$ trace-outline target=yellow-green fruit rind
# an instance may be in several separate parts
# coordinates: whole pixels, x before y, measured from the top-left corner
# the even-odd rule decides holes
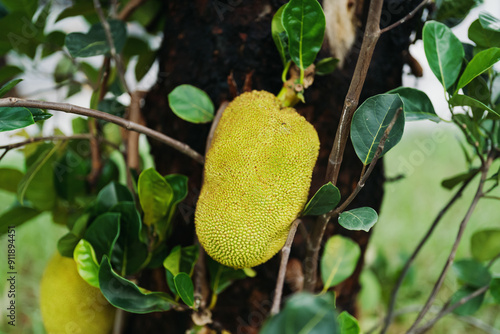
[[[262,91],[254,91],[241,95],[228,105],[215,131],[211,146],[206,156],[204,179],[195,214],[196,231],[200,242],[210,256],[217,261],[225,265],[236,268],[252,267],[267,261],[282,248],[286,240],[291,224],[301,211],[307,199],[312,173],[319,152],[319,139],[314,127],[309,123],[292,108],[281,109],[279,101],[273,94]]]
[[[57,252],[50,261],[45,270],[42,279],[40,289],[40,305],[44,325],[48,334],[67,334],[71,333],[88,334],[110,334],[113,328],[115,308],[110,305],[98,288],[93,287],[83,280],[78,273],[75,261],[71,258],[63,257]]]

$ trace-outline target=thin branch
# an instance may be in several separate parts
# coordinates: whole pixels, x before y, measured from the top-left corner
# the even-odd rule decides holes
[[[408,331],[407,334],[414,334],[417,327],[431,306],[437,295],[444,281],[445,277],[453,262],[460,242],[468,222],[471,218],[472,214],[475,209],[480,198],[482,197],[484,184],[490,167],[493,160],[493,156],[490,156],[481,167],[481,178],[475,195],[460,225],[458,233],[444,267],[426,303],[413,324]]]
[[[287,265],[289,258],[291,248],[297,228],[301,221],[300,219],[296,219],[292,224],[285,244],[282,249],[282,253],[280,266],[276,285],[272,307],[270,313],[272,315],[278,314],[280,309],[281,300],[286,271]]]
[[[139,133],[135,132],[131,132],[126,134],[127,144],[127,167],[139,171]],[[127,119],[131,121],[139,124],[141,120],[141,101],[146,92],[140,91],[134,91],[131,96],[131,100]]]
[[[99,119],[116,124],[126,129],[142,133],[165,144],[190,157],[201,164],[205,163],[202,155],[192,149],[188,145],[147,127],[130,121],[120,117],[103,112],[66,103],[61,103],[31,100],[27,100],[11,97],[9,98],[0,98],[0,107],[9,107],[18,106],[22,107],[47,109],[66,112]]]
[[[4,149],[9,150],[17,148],[33,143],[43,141],[52,141],[65,140],[86,139],[90,139],[92,136],[89,134],[76,134],[78,135],[64,136],[55,136],[37,137],[33,137],[21,142],[0,146],[0,149]]]
[[[131,14],[143,3],[147,1],[148,0],[130,0],[120,12],[117,18],[121,20],[126,21]]]
[[[458,199],[462,196],[463,192],[470,183],[474,177],[473,175],[466,180],[455,194],[449,201],[440,211],[434,220],[432,224],[413,252],[408,260],[407,260],[395,286],[392,290],[387,314],[384,321],[383,327],[380,334],[384,334],[387,330],[391,322],[392,322],[396,299],[399,290],[402,285],[403,281],[407,274],[409,270],[411,265],[424,245],[430,237],[439,223],[446,213]]]
[[[431,3],[431,1],[429,0],[424,0],[413,10],[404,17],[396,22],[380,30],[381,34],[386,32],[397,27],[398,26],[406,22],[415,16],[418,11],[423,7]]]
[[[116,51],[116,50],[112,36],[111,29],[109,23],[105,17],[99,0],[93,0],[94,6],[100,21],[104,29],[107,41],[110,47],[110,52],[112,57],[115,61],[117,68],[117,70],[120,80],[128,94],[131,95],[131,92],[126,82],[125,77],[125,72],[122,61],[120,55]]]
[[[380,35],[380,22],[383,0],[371,0],[370,4],[366,26],[360,51],[348,92],[346,96],[335,138],[329,157],[326,176],[326,182],[331,181],[336,186],[346,144],[348,139],[350,123],[354,112],[358,104],[361,92],[376,44]],[[327,224],[329,220],[321,215],[311,231],[311,245],[308,249],[305,261],[305,290],[312,291],[314,287],[316,280],[317,263],[319,248]]]
[[[466,296],[465,296],[455,303],[448,306],[443,307],[441,311],[432,319],[422,326],[413,331],[417,334],[423,333],[430,329],[438,321],[443,317],[448,314],[452,312],[459,307],[463,305],[474,298],[484,293],[489,289],[489,285],[486,285],[473,292]]]

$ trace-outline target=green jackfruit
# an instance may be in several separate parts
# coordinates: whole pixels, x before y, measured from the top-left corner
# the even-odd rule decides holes
[[[196,233],[202,246],[213,259],[225,265],[236,268],[252,267],[267,261],[282,248],[286,240],[291,224],[298,216],[306,203],[313,169],[318,155],[319,147],[319,139],[314,127],[309,123],[292,108],[281,108],[279,100],[272,94],[264,91],[254,91],[241,95],[229,104],[221,118],[206,156],[203,185],[199,197],[195,214]]]
[[[114,321],[115,308],[109,304],[102,294],[100,290],[90,285],[84,280],[79,275],[75,261],[70,258],[62,256],[57,252],[50,261],[45,270],[42,279],[40,289],[40,307],[44,325],[48,334],[65,334],[70,333],[93,334],[110,334],[112,330]]]

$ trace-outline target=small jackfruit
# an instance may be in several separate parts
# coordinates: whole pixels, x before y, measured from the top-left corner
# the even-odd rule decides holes
[[[70,258],[62,256],[57,252],[50,261],[45,270],[42,279],[40,289],[40,307],[45,328],[48,334],[67,334],[71,333],[90,334],[110,334],[112,330],[114,321],[115,308],[109,304],[102,294],[100,290],[90,285],[84,280],[79,275],[75,261]]]
[[[280,108],[280,102],[273,94],[263,91],[252,91],[239,96],[227,106],[215,131],[211,145],[206,155],[203,184],[198,201],[195,214],[196,233],[201,244],[209,255],[215,260],[227,266],[238,268],[252,267],[267,261],[283,247],[292,223],[300,213],[306,203],[313,169],[319,152],[319,139],[314,127],[292,108]]]

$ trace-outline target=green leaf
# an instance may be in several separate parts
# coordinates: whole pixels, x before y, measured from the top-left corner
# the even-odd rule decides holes
[[[110,212],[120,213],[120,234],[114,246],[111,261],[115,268],[125,275],[130,275],[134,274],[141,269],[144,265],[148,256],[148,248],[146,243],[142,239],[142,225],[139,212],[137,210],[133,202],[120,202],[113,207]]]
[[[398,94],[381,94],[369,98],[358,108],[354,114],[351,125],[351,139],[357,155],[365,166],[371,162],[385,131],[399,108],[403,108],[403,103]],[[403,112],[395,123],[385,143],[381,156],[382,156],[399,142],[403,134],[405,118]]]
[[[351,315],[346,311],[344,311],[338,316],[337,320],[339,324],[341,334],[359,334],[360,332],[360,327],[358,322],[356,318]]]
[[[82,239],[81,236],[78,236],[71,232],[69,232],[63,236],[59,239],[57,244],[57,248],[60,254],[67,257],[73,257],[75,247],[79,242]]]
[[[452,177],[445,179],[441,182],[441,185],[445,188],[449,190],[453,189],[454,187],[458,185],[479,173],[479,169],[476,168],[464,173],[461,173]]]
[[[345,211],[341,213],[338,219],[339,224],[345,228],[349,230],[362,230],[368,232],[375,223],[377,222],[378,218],[377,212],[373,209],[369,207],[361,207],[349,211]]]
[[[44,112],[43,110],[36,108],[27,108],[31,113],[35,122],[46,120],[52,117],[52,114]]]
[[[22,107],[0,107],[0,132],[14,130],[22,128],[34,124],[34,121],[31,113],[28,108]]]
[[[8,230],[8,226],[19,226],[28,221],[39,215],[41,211],[28,207],[25,207],[17,205],[10,208],[0,214],[0,236],[6,234]]]
[[[452,27],[460,23],[467,15],[473,7],[482,2],[482,0],[438,0],[435,2],[437,9],[435,15],[437,20],[444,23],[448,26]]]
[[[24,79],[15,79],[17,80],[12,80],[4,84],[0,89],[0,97],[2,97],[18,84],[18,83],[22,81]]]
[[[94,250],[92,246],[87,240],[81,239],[74,249],[73,257],[76,263],[78,272],[81,277],[88,283],[92,286],[99,288],[99,267]]]
[[[500,278],[493,278],[490,284],[490,292],[496,302],[500,304]]]
[[[483,27],[479,18],[470,25],[468,31],[468,35],[469,39],[473,41],[477,46],[483,48],[496,47],[500,47],[500,31],[494,31]]]
[[[483,28],[488,30],[500,32],[500,20],[489,13],[485,12],[483,12],[479,14],[479,19],[480,23]]]
[[[16,193],[18,184],[20,182],[24,175],[22,172],[16,169],[8,168],[0,168],[0,189],[13,193]]]
[[[449,102],[452,106],[469,106],[475,108],[479,108],[479,109],[487,111],[494,114],[500,117],[500,113],[490,108],[483,103],[473,98],[466,95],[456,94],[454,95],[453,95]]]
[[[6,82],[6,81],[11,79],[16,76],[24,72],[25,71],[21,68],[17,66],[11,65],[4,65],[0,70],[0,83]]]
[[[125,113],[126,109],[126,107],[117,100],[115,99],[104,99],[100,101],[99,101],[97,109],[104,112],[114,115],[122,117]]]
[[[20,203],[23,204],[26,200],[30,201],[35,208],[39,210],[49,210],[54,206],[56,198],[56,193],[54,185],[53,163],[55,162],[56,154],[62,145],[61,142],[55,145],[49,143],[45,146],[40,146],[40,151],[37,152],[36,160],[32,163],[18,185],[17,192],[17,196]]]
[[[92,208],[93,212],[96,216],[109,210],[114,206],[120,202],[134,202],[133,196],[130,192],[127,187],[115,182],[112,182],[106,186],[98,193],[96,202]]]
[[[354,271],[361,253],[360,246],[350,239],[339,235],[335,235],[326,242],[323,254],[321,260],[321,276],[324,283],[323,291],[324,291],[340,283],[349,277]]]
[[[176,288],[178,294],[184,303],[190,307],[194,307],[194,287],[190,277],[188,274],[181,272],[174,277],[175,288]]]
[[[164,311],[168,311],[174,306],[178,305],[170,296],[162,292],[150,292],[144,289],[140,288],[132,282],[120,276],[114,272],[107,257],[104,257],[101,263],[99,273],[99,283],[101,291],[107,300],[114,306],[129,312],[142,314],[147,313]]]
[[[324,333],[333,334],[337,334],[341,333],[337,323],[335,309],[335,297],[330,292],[319,296],[304,292],[300,292],[291,296],[286,302],[285,306],[280,313],[268,319],[264,324],[259,334],[285,334],[298,333],[302,334],[309,333],[316,333],[320,334]]]
[[[104,27],[99,23],[93,25],[86,34],[80,33],[71,33],[65,36],[65,45],[72,57],[90,57],[98,55],[103,55],[110,52],[110,47],[107,41]],[[108,20],[114,45],[117,53],[120,53],[124,46],[127,34],[127,31],[125,22],[118,20]]]
[[[426,93],[414,88],[406,87],[400,87],[387,92],[389,94],[398,94],[403,102],[403,110],[405,114],[405,121],[412,121],[423,120],[427,119],[436,122],[440,122],[441,118],[436,114],[434,109],[432,103]]]
[[[316,65],[315,70],[315,74],[321,76],[329,74],[333,72],[336,68],[339,62],[339,59],[330,57],[329,58],[325,58],[319,61]]]
[[[156,223],[167,214],[168,207],[173,198],[173,192],[172,188],[158,172],[153,167],[142,172],[139,177],[138,184],[138,194],[140,203],[144,213],[144,223],[149,226],[150,226]]]
[[[166,270],[167,276],[167,283],[169,287],[173,293],[177,293],[175,286],[174,277],[180,273],[185,273],[189,276],[191,276],[198,258],[198,245],[193,245],[181,248],[179,245],[174,247],[166,258],[163,262],[163,265]]]
[[[176,87],[168,96],[169,105],[172,110],[177,116],[186,121],[193,123],[207,123],[213,120],[214,116],[214,106],[208,95],[202,90],[196,87],[185,84]]]
[[[485,293],[484,293],[470,300],[464,304],[456,308],[452,313],[462,316],[466,316],[471,315],[478,311],[484,301]],[[467,287],[463,287],[456,292],[451,298],[450,305],[452,305],[457,302],[461,300],[462,298],[466,297],[476,290],[473,288]]]
[[[225,289],[229,287],[234,280],[242,279],[247,277],[245,273],[242,269],[236,269],[225,266],[217,262],[209,257],[207,257],[207,263],[209,271],[210,283],[210,287],[212,292],[217,295],[224,291]]]
[[[322,45],[325,28],[325,17],[320,4],[315,0],[290,0],[283,10],[282,21],[283,26],[287,33],[289,40],[289,48],[290,56],[293,61],[300,69],[304,70],[313,63]]]
[[[288,37],[285,30],[283,26],[282,19],[283,11],[286,5],[286,4],[280,7],[273,17],[271,25],[272,37],[279,53],[284,67],[290,59],[290,55],[288,49]]]
[[[433,72],[446,90],[454,84],[460,72],[464,56],[464,50],[462,44],[446,25],[433,21],[429,21],[424,25],[423,32],[423,38],[425,54],[430,67]]]
[[[169,184],[173,191],[173,197],[168,206],[166,215],[155,224],[155,229],[161,241],[168,237],[170,231],[171,223],[176,210],[179,203],[184,200],[187,195],[188,189],[187,184],[188,180],[187,176],[179,174],[171,174],[164,177],[165,181]]]
[[[361,272],[360,280],[361,290],[359,294],[359,304],[364,311],[373,311],[378,310],[382,297],[382,289],[381,284],[377,277],[372,270],[366,269]]]
[[[341,198],[340,192],[338,188],[334,186],[331,182],[329,182],[322,186],[314,195],[305,206],[301,216],[313,215],[311,216],[318,216],[326,213],[334,209],[339,202]]]
[[[97,261],[100,262],[104,255],[110,257],[117,239],[120,233],[120,214],[116,213],[104,213],[96,218],[91,224],[86,231],[84,237],[92,246],[95,252]]]
[[[463,259],[465,260],[460,260],[453,263],[453,268],[459,280],[465,283],[469,286],[473,287],[478,288],[482,287],[490,283],[491,279],[491,275],[486,267],[481,263],[476,260],[472,259]]]
[[[475,55],[471,61],[467,65],[459,80],[457,85],[456,92],[460,89],[464,87],[469,83],[475,78],[485,72],[500,60],[500,48],[489,48],[489,49],[482,51]]]
[[[473,257],[479,261],[487,261],[491,260],[500,254],[500,229],[484,229],[486,230],[481,230],[474,233],[471,238],[471,252]]]
[[[148,72],[151,68],[155,61],[156,60],[157,52],[155,51],[148,50],[148,51],[140,53],[135,68],[135,72],[136,80],[139,81],[144,78],[144,77]]]
[[[87,183],[86,178],[91,170],[91,163],[89,159],[84,159],[73,150],[69,148],[64,154],[54,165],[53,171],[54,175],[54,185],[58,195],[62,198],[69,201],[74,201],[77,196],[81,196],[87,194]]]

